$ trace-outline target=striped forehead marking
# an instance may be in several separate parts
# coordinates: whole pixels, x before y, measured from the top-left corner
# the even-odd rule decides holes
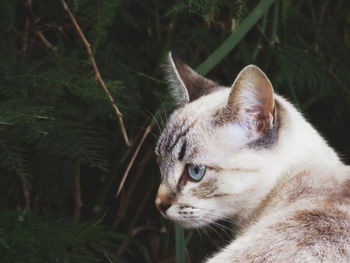
[[[186,125],[186,120],[185,120],[180,124],[176,124],[171,127],[164,132],[156,148],[156,152],[160,154],[165,156],[170,154],[175,150],[173,149],[178,148],[177,145],[182,144],[178,153],[178,159],[181,160],[183,159],[186,153],[187,147],[187,143],[186,136],[191,129],[195,125],[196,121],[195,121],[188,125]]]

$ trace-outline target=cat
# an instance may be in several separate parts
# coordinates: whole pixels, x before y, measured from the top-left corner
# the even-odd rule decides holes
[[[245,66],[237,76],[231,88],[224,87],[200,75],[170,53],[168,59],[167,73],[172,91],[177,99],[178,107],[171,115],[157,143],[155,150],[159,164],[162,180],[155,202],[156,206],[163,216],[186,228],[200,228],[221,219],[235,219],[237,223],[238,233],[234,240],[214,255],[207,255],[205,263],[292,262],[350,262],[350,169],[344,164],[336,153],[293,105],[285,99],[274,92],[271,82],[261,69],[253,65]]]

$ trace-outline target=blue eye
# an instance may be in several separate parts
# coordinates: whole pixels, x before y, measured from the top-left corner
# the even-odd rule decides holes
[[[188,164],[187,171],[188,169],[188,173],[191,179],[195,181],[200,181],[203,177],[206,171],[206,167],[203,165]]]

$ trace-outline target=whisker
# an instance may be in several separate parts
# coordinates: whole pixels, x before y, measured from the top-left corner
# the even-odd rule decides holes
[[[234,233],[233,229],[230,228],[224,225],[217,222],[213,222],[214,225],[217,226],[222,229],[225,230],[226,233],[227,231],[232,234]]]
[[[233,215],[238,215],[244,218],[246,218],[248,217],[248,213],[247,213],[246,209],[241,210],[231,209],[233,208],[229,209],[219,208],[213,209],[201,208],[206,211],[210,214],[212,213],[221,212]]]
[[[146,128],[141,126],[137,126],[133,125],[132,127],[140,130],[145,131],[146,129]],[[154,132],[150,131],[149,134],[151,134],[157,141],[158,137]]]
[[[155,115],[146,108],[144,107],[142,108],[145,110],[155,123],[160,133],[162,132],[162,128],[161,128],[157,119]]]
[[[162,108],[163,114],[164,112],[165,122],[166,120],[165,124],[166,123],[168,122],[166,109],[165,109],[163,101],[157,93],[157,96],[156,96]],[[163,120],[161,115],[159,116],[162,122],[163,126],[164,127],[165,127],[164,124],[164,120]],[[160,111],[159,112],[160,114]]]
[[[163,128],[165,127],[165,123],[163,118],[162,117],[161,111],[159,109],[155,114],[154,112],[154,116],[158,119],[160,123],[162,128]]]
[[[161,101],[161,104],[164,114],[166,122],[167,123],[168,122],[167,113],[163,103]]]
[[[224,240],[223,236],[221,235],[219,231],[218,231],[210,224],[209,223],[207,227],[217,234],[220,238],[222,240]]]
[[[227,227],[214,221],[214,222],[210,220],[206,219],[204,219],[202,220],[208,224],[208,225],[205,227],[210,229],[214,232],[223,240],[226,240],[227,238],[231,239],[232,238],[232,234],[234,233],[232,229],[230,229]],[[225,239],[221,234],[223,231],[226,237]],[[217,229],[216,231],[216,227],[220,230],[222,231],[220,233]],[[227,231],[228,230],[230,231]]]
[[[217,221],[221,221],[229,223],[233,223],[235,226],[236,222],[236,221],[229,219],[219,217],[211,216],[212,221],[214,221],[213,224],[220,225],[224,228],[225,228],[230,231],[232,232],[233,230],[230,228],[229,228],[226,226],[217,222]]]
[[[206,227],[205,225],[204,227],[198,228],[198,230],[202,230],[205,235],[206,235],[209,240],[210,238],[207,232]]]

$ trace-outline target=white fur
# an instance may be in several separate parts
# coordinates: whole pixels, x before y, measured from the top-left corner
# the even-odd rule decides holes
[[[171,118],[186,119],[190,122],[200,121],[193,129],[192,136],[201,147],[199,155],[191,162],[200,164],[213,165],[218,165],[222,167],[235,169],[240,168],[255,169],[260,170],[258,180],[256,174],[240,175],[233,174],[229,171],[219,176],[227,178],[222,186],[222,192],[230,192],[239,194],[241,200],[245,193],[250,200],[245,200],[239,209],[255,208],[263,197],[271,190],[281,175],[292,169],[301,171],[313,166],[318,167],[322,164],[326,166],[342,164],[337,155],[326,143],[322,138],[290,103],[276,94],[276,99],[287,112],[284,122],[289,124],[280,130],[278,144],[271,151],[265,149],[265,153],[251,149],[242,149],[243,146],[250,142],[251,138],[246,138],[245,127],[237,124],[226,125],[217,131],[207,125],[211,114],[227,103],[230,89],[223,89],[211,94],[204,96],[175,112]],[[174,187],[182,173],[185,162],[177,163],[170,179]],[[183,193],[180,199],[185,203],[196,199]],[[189,183],[190,187],[196,183]],[[228,202],[233,201],[237,204],[235,199]]]
[[[171,117],[169,123],[184,119],[189,123],[196,123],[187,137],[189,144],[198,146],[198,154],[191,160],[176,161],[175,168],[171,171],[163,185],[167,185],[169,191],[174,191],[186,164],[191,163],[223,167],[220,173],[207,170],[202,182],[217,179],[218,192],[226,195],[221,197],[204,199],[198,198],[193,194],[193,189],[198,187],[199,183],[189,181],[178,195],[175,202],[166,212],[166,217],[185,227],[202,227],[221,218],[238,217],[240,224],[245,224],[270,192],[275,188],[278,182],[289,179],[303,171],[309,171],[313,174],[320,174],[327,179],[331,177],[336,181],[342,182],[348,178],[348,171],[334,151],[319,134],[289,102],[280,96],[275,94],[275,99],[283,111],[278,141],[271,149],[257,149],[244,147],[250,142],[256,139],[256,137],[247,136],[247,127],[238,123],[229,123],[219,127],[214,127],[211,121],[214,113],[226,105],[231,89],[225,88],[202,97],[177,110]],[[275,243],[276,247],[287,246],[284,241],[265,230],[273,224],[287,220],[293,212],[303,209],[310,209],[310,202],[301,201],[264,215],[256,222],[250,222],[251,226],[245,233],[217,254],[207,260],[207,263],[215,263],[234,262],[235,254],[261,240],[268,240]],[[290,244],[290,252],[286,251],[284,255],[274,255],[276,262],[317,262],[317,258],[303,250],[294,253],[295,248]],[[256,104],[256,95],[252,93],[245,93],[241,95],[245,101],[251,104]],[[322,184],[322,179],[312,175],[308,180],[314,180],[316,184]],[[349,207],[342,207],[338,207],[349,213]],[[191,216],[180,214],[180,211],[191,213]],[[181,210],[183,204],[192,206]],[[281,199],[276,199],[276,204],[281,203]],[[338,258],[334,253],[330,258]],[[337,262],[345,262],[342,258]]]

